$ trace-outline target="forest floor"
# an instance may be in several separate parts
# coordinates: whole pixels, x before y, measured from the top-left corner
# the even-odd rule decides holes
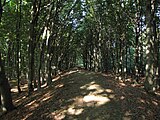
[[[85,71],[83,70],[76,70],[67,72],[57,78],[53,79],[53,83],[52,87],[45,87],[40,91],[35,91],[31,96],[27,97],[27,92],[25,91],[20,94],[13,90],[16,88],[12,88],[13,100],[14,103],[17,108],[11,112],[8,113],[0,117],[0,120],[160,120],[160,94],[154,95],[147,94],[144,89],[142,85],[138,85],[132,84],[129,79],[124,82],[120,80],[116,80],[111,74],[105,74]]]

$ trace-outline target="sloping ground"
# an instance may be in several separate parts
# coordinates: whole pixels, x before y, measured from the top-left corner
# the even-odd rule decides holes
[[[70,120],[160,120],[160,96],[149,95],[141,88],[137,86],[133,86],[128,82],[124,83],[120,81],[116,80],[110,75],[108,75],[97,73],[85,71],[72,71],[65,74],[59,78],[55,79],[51,88],[46,88],[38,92],[34,92],[32,96],[27,97],[25,92],[18,96],[18,95],[14,94],[14,104],[19,107],[13,111],[1,117],[0,120],[63,120],[61,119]]]

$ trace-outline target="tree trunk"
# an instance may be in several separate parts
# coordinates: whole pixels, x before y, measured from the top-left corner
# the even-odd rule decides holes
[[[8,67],[7,72],[7,76],[8,80],[11,80],[12,75],[11,77],[12,72],[11,67],[12,66],[11,63],[12,61],[11,60],[12,48],[11,50],[12,45],[12,41],[9,41],[8,46],[8,51],[7,55],[8,53],[7,58],[7,63],[8,61],[7,69]]]
[[[28,95],[30,95],[34,88],[33,87],[33,82],[32,84],[34,77],[34,54],[33,43],[34,42],[30,41],[29,46],[29,72],[28,77],[29,75],[28,82]]]
[[[123,68],[123,63],[122,65],[123,59],[123,49],[122,51],[123,47],[123,42],[122,44],[123,40],[120,39],[119,47],[120,45],[119,52],[119,56],[120,54],[119,59],[119,75],[120,73],[119,79],[123,80],[122,79],[122,75],[123,71],[122,72]]]
[[[155,62],[154,57],[155,59],[154,46],[155,48],[153,33],[153,19],[155,10],[154,6],[155,8],[154,0],[147,0],[146,7],[146,26],[147,24],[146,29],[147,39],[146,60],[146,73],[145,78],[146,76],[144,86],[146,91],[148,92],[152,92],[154,91],[156,86],[155,83],[155,78],[154,80],[155,72],[154,70],[155,66]]]
[[[127,47],[128,49],[127,42],[126,40],[125,45],[125,70],[124,68],[125,76],[125,80],[127,78],[128,68],[128,51]]]
[[[28,95],[30,95],[33,90],[33,86],[32,84],[34,77],[35,72],[34,63],[35,56],[34,56],[36,44],[36,39],[37,35],[36,37],[37,33],[36,28],[38,20],[40,10],[41,0],[37,1],[38,0],[32,0],[32,8],[31,17],[30,28],[30,32],[29,47],[29,52],[28,50],[29,54],[29,72],[28,87]]]
[[[139,65],[139,43],[140,29],[140,24],[139,26],[140,18],[140,10],[139,5],[140,7],[139,2],[139,0],[136,0],[136,4],[135,2],[136,6],[136,10],[137,8],[136,13],[136,20],[135,33],[136,31],[135,45],[136,46],[135,49],[136,49],[135,52],[135,72],[134,70],[135,74],[135,77],[136,81],[134,82],[138,82],[139,78],[139,70],[140,72]]]
[[[115,42],[116,46],[116,49],[115,47],[116,50],[115,49],[116,52],[116,71],[115,69],[116,73],[116,78],[119,79],[119,53],[118,49],[119,47],[118,40],[116,40],[116,44]]]
[[[2,110],[5,112],[7,111],[11,111],[15,108],[13,104],[12,99],[10,88],[9,82],[8,81],[5,75],[5,72],[4,67],[2,62],[1,53],[0,51],[0,105],[2,106]],[[0,0],[0,22],[1,24],[1,19],[3,10],[3,6],[5,5],[6,0],[4,0],[3,5]]]
[[[47,85],[50,86],[51,86],[52,78],[51,74],[52,70],[51,65],[53,56],[49,55],[48,57],[47,64],[47,78],[48,76],[47,81]]]
[[[20,0],[20,6],[19,4],[19,0],[17,0],[17,16],[16,31],[16,49],[17,47],[16,54],[16,63],[17,61],[16,65],[17,79],[17,87],[19,94],[21,92],[20,85],[20,34],[21,20],[21,8],[22,0]]]
[[[10,89],[11,89],[8,81],[5,75],[5,73],[1,57],[1,52],[0,55],[0,90],[1,100],[1,104],[3,111],[10,111],[14,109],[14,105],[13,105],[11,93]]]
[[[38,47],[41,47],[40,51],[39,60],[38,73],[38,89],[42,88],[41,87],[41,83],[42,71],[42,61],[44,54],[44,50],[45,42],[47,41],[45,41],[41,44],[43,45]]]

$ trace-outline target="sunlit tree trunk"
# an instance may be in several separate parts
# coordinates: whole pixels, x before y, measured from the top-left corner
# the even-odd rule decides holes
[[[154,48],[153,52],[154,50],[154,77],[156,89],[159,87],[159,73],[158,72],[159,62],[158,58],[159,60],[159,55],[157,54],[159,54],[158,50],[159,52],[158,48],[159,44],[159,40],[157,38],[157,33],[156,18],[155,19],[154,15],[152,15],[153,19],[153,36]],[[155,6],[156,7],[156,1],[154,1],[155,3],[154,4]],[[154,13],[152,14],[155,14],[155,10],[154,10]],[[157,8],[155,8],[154,8],[155,9]]]
[[[135,68],[134,74],[135,72],[135,78],[137,83],[139,79],[139,43],[140,29],[139,25],[140,19],[140,13],[139,4],[139,0],[136,0],[136,4],[135,2],[136,6],[136,16],[135,14],[136,18],[135,33],[136,34],[135,41],[135,67],[134,70]]]
[[[140,43],[140,48],[139,53],[140,51],[139,56],[140,62],[139,63],[139,67],[140,71],[139,72],[141,76],[144,76],[145,69],[144,64],[144,52],[143,48],[144,46],[142,34],[143,35],[142,31],[143,33],[143,27],[142,23],[143,23],[142,17],[143,13],[142,15],[143,10],[141,6],[139,9],[140,9],[140,40],[139,38],[140,42],[139,45]],[[142,0],[141,2],[139,1],[140,4],[142,4]]]
[[[156,73],[155,69],[156,65],[155,60],[155,53],[154,49],[155,45],[154,34],[154,27],[153,22],[155,10],[155,0],[147,0],[146,5],[146,32],[147,36],[146,41],[147,39],[146,54],[146,75],[144,86],[146,91],[148,92],[152,92],[154,91],[156,86],[155,83],[156,85],[155,77]]]

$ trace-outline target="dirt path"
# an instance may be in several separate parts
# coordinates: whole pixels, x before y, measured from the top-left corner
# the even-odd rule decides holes
[[[14,99],[14,103],[19,106],[16,110],[0,118],[0,120],[43,120],[63,120],[61,119],[68,120],[160,120],[160,96],[152,96],[147,94],[142,88],[138,87],[133,87],[132,84],[119,82],[110,75],[105,75],[97,73],[84,71],[73,71],[66,74],[57,80],[54,81],[52,88],[46,88],[40,92],[36,92],[31,96],[27,98],[25,97],[25,93],[21,94],[17,99],[17,95]]]

